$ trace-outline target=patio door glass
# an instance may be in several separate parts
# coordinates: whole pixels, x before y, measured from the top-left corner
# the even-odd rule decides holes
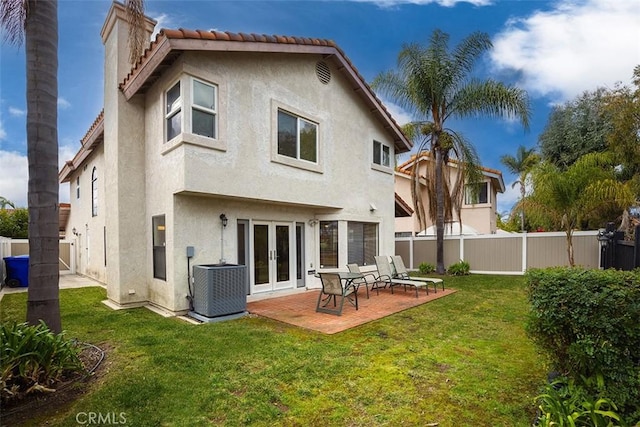
[[[254,222],[253,231],[253,292],[262,292],[289,288],[293,287],[293,279],[292,268],[294,264],[295,251],[291,251],[292,243],[292,225],[287,223],[267,222]]]

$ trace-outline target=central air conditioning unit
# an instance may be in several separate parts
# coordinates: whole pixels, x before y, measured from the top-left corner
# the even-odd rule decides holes
[[[245,312],[247,299],[246,290],[246,269],[245,265],[225,264],[211,264],[209,265],[197,265],[193,267],[193,310],[195,314],[209,318],[233,315]]]

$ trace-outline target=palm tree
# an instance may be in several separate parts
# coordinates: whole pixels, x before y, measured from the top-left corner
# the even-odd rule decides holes
[[[0,209],[4,209],[8,206],[12,208],[13,209],[15,209],[15,204],[9,200],[4,197],[0,196]]]
[[[611,153],[591,153],[581,157],[564,171],[557,166],[548,162],[541,163],[532,170],[533,193],[519,203],[526,205],[530,217],[535,221],[546,224],[552,228],[563,230],[566,235],[567,253],[570,266],[575,266],[572,241],[573,232],[583,221],[600,216],[604,210],[621,212],[633,204],[635,199],[630,183],[621,183],[615,179],[615,162]]]
[[[427,47],[414,44],[404,45],[398,56],[398,71],[391,71],[379,74],[374,80],[372,86],[386,95],[403,108],[411,112],[416,121],[407,126],[408,135],[415,140],[419,137],[418,154],[428,148],[429,157],[434,164],[426,181],[429,204],[429,217],[436,225],[437,247],[437,273],[444,274],[444,219],[452,217],[452,210],[458,206],[464,191],[464,180],[473,182],[477,177],[472,168],[467,168],[468,172],[459,174],[454,185],[449,185],[448,176],[444,167],[450,158],[455,158],[463,167],[471,165],[478,160],[472,145],[459,134],[445,125],[449,118],[464,118],[479,116],[519,118],[524,128],[528,130],[530,111],[526,91],[490,79],[480,80],[472,78],[471,73],[476,62],[492,45],[488,35],[477,31],[464,39],[450,52],[448,48],[449,35],[439,30],[435,30]],[[414,205],[420,225],[426,226],[423,203],[420,199],[418,188],[420,176],[414,172],[412,195]]]
[[[521,196],[520,200],[524,200],[526,191],[525,185],[527,177],[532,168],[540,161],[540,157],[535,152],[535,148],[527,149],[521,144],[518,149],[515,157],[510,155],[503,155],[500,160],[502,164],[506,166],[509,171],[519,177],[512,185],[512,188],[519,184]],[[525,232],[525,222],[524,207],[521,203],[520,208],[521,231]]]
[[[27,146],[29,171],[28,192],[29,227],[29,282],[27,308],[27,321],[31,324],[37,324],[43,320],[54,333],[62,331],[59,304],[59,208],[57,110],[58,86],[57,78],[58,58],[58,39],[57,0],[2,0],[0,7],[0,22],[4,29],[5,39],[20,45],[24,33],[26,54]],[[129,12],[132,31],[129,36],[130,43],[142,43],[143,39],[136,35],[142,27],[143,0],[127,0],[126,5]],[[139,44],[136,52],[142,51]]]

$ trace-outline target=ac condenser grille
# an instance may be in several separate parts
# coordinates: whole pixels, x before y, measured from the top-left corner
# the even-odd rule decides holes
[[[242,312],[246,310],[245,266],[230,264],[217,265],[197,265],[193,267],[193,302],[194,312],[203,316],[210,317],[224,316]]]

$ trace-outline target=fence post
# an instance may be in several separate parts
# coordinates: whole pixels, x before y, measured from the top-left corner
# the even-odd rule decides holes
[[[633,267],[636,268],[640,266],[640,225],[636,225],[634,233],[634,262]]]
[[[526,231],[522,233],[521,232],[522,240],[522,272],[525,273],[527,269],[527,233]]]

